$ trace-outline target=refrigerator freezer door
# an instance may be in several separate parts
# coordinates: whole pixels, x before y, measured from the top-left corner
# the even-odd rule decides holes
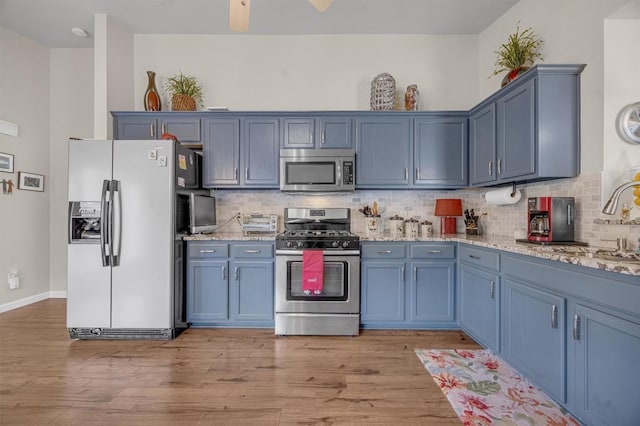
[[[68,244],[67,301],[67,324],[68,328],[81,327],[111,327],[111,268],[102,266],[100,250],[100,245],[94,244]],[[84,140],[79,141],[73,140],[69,142],[69,201],[89,201],[100,202],[104,179],[110,180],[112,169],[112,141]]]
[[[167,140],[134,141],[116,140],[114,144],[113,179],[117,184],[119,193],[114,195],[114,255],[118,255],[119,264],[112,268],[112,328],[173,328],[173,249],[175,237],[174,225],[175,163],[174,142]],[[148,155],[152,150],[157,155]]]

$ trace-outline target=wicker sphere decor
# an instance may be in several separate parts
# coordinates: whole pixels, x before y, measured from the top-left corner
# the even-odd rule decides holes
[[[171,103],[171,107],[172,111],[196,111],[197,108],[195,99],[187,95],[177,94],[172,96]]]
[[[396,109],[396,98],[395,100],[396,84],[395,79],[389,73],[381,73],[374,78],[371,83],[371,91],[370,104],[371,110],[391,111]]]

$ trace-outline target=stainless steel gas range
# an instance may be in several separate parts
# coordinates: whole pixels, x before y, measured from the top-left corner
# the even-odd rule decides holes
[[[286,208],[284,212],[284,223],[285,231],[276,237],[275,329],[277,335],[359,335],[360,291],[360,260],[359,237],[350,232],[350,210],[346,208]]]

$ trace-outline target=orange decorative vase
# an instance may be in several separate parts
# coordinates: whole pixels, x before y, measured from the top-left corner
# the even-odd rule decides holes
[[[503,87],[507,85],[507,84],[515,79],[521,74],[525,72],[531,68],[529,67],[523,66],[514,69],[508,72],[503,79],[501,83],[501,87]]]
[[[145,111],[161,111],[161,102],[159,94],[156,87],[155,78],[156,73],[153,71],[147,71],[148,79],[148,85],[144,97],[144,107]]]

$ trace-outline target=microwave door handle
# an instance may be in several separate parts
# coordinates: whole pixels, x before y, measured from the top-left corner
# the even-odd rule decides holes
[[[572,215],[573,215],[571,204],[568,204],[567,207],[567,225],[572,225],[573,219]]]
[[[109,224],[109,215],[110,203],[107,199],[107,194],[110,188],[110,180],[103,180],[103,185],[101,194],[100,209],[101,207],[100,216],[100,243],[102,266],[105,267],[110,266],[110,258],[107,254],[106,249],[106,245],[110,243],[108,230]]]
[[[336,176],[336,181],[338,185],[342,186],[342,163],[341,161],[337,161],[336,164],[337,169]]]

